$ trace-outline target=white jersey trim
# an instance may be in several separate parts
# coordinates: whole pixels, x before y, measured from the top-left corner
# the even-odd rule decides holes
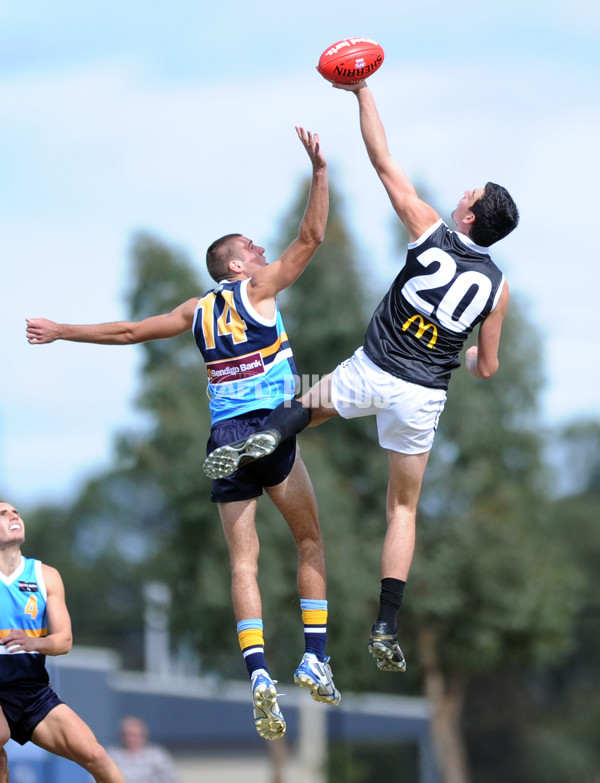
[[[42,566],[42,562],[36,559],[34,566],[36,577],[42,594],[45,602],[47,599],[47,589],[45,581],[43,574]]]
[[[193,317],[193,320],[191,328],[192,333],[196,332],[195,331],[195,328],[198,317],[199,311],[200,309],[199,304],[201,297],[199,297],[197,301],[196,306]]]
[[[418,247],[421,244],[445,222],[440,218],[430,227],[416,240],[414,242],[408,243],[407,248],[410,249]]]
[[[288,348],[279,351],[275,356],[272,365],[276,364],[286,359],[290,359],[293,355],[292,348]]]
[[[6,654],[15,655],[21,654],[30,655],[42,655],[37,651],[28,651],[21,649],[14,649],[15,645],[11,645],[8,649],[5,645],[0,645],[0,655]]]
[[[25,560],[23,556],[21,556],[21,560],[19,566],[11,574],[7,576],[0,572],[0,581],[4,582],[6,585],[10,585],[22,574],[25,567]]]
[[[480,254],[484,255],[489,256],[489,248],[484,247],[478,245],[471,240],[469,236],[458,231],[453,232],[460,241],[470,249]]]
[[[251,304],[248,295],[247,288],[251,278],[242,281],[240,288],[240,293],[244,306],[250,315],[259,323],[265,326],[270,327],[274,326],[277,322],[277,307],[275,307],[275,315],[271,318],[266,318],[258,313]]]

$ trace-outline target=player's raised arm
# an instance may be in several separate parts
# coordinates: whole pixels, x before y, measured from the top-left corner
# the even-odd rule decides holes
[[[249,295],[253,303],[272,297],[295,281],[305,268],[324,238],[329,208],[329,194],[326,161],[321,148],[318,134],[314,134],[301,127],[296,127],[296,131],[312,163],[312,178],[308,202],[299,229],[298,235],[284,252],[278,260],[264,267],[253,274],[249,288]]]
[[[26,335],[29,343],[37,345],[50,343],[59,340],[110,345],[127,345],[176,336],[190,329],[192,325],[194,313],[198,298],[189,300],[168,313],[147,318],[137,322],[129,322],[125,321],[86,325],[61,324],[44,318],[33,318],[27,319]]]
[[[388,194],[395,210],[407,229],[410,241],[415,241],[432,225],[439,219],[438,213],[429,205],[419,198],[411,181],[403,169],[390,153],[384,127],[377,110],[373,96],[366,82],[364,81],[347,85],[335,84],[336,88],[354,92],[358,100],[361,133],[370,159]]]

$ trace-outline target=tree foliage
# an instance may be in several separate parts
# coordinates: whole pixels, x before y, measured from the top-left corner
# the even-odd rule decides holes
[[[430,623],[438,630],[445,668],[470,672],[489,669],[501,664],[540,665],[564,652],[569,642],[570,623],[577,600],[578,577],[573,565],[564,558],[562,547],[549,534],[548,480],[546,476],[536,406],[536,391],[540,386],[540,369],[537,354],[538,337],[514,299],[503,332],[499,374],[490,381],[477,381],[462,371],[455,372],[424,482],[418,534],[418,548],[411,580],[409,610],[418,624]]]
[[[556,434],[553,445],[558,456],[558,469],[574,491],[557,499],[551,507],[552,536],[566,559],[571,559],[576,563],[582,584],[581,598],[574,613],[574,637],[570,653],[547,670],[537,683],[534,705],[524,741],[525,775],[536,769],[536,762],[544,761],[536,779],[544,783],[561,783],[573,780],[595,780],[600,772],[600,748],[598,727],[600,723],[600,600],[600,539],[597,532],[600,501],[600,421],[581,420],[568,425]]]
[[[377,611],[380,579],[379,557],[385,529],[386,455],[378,446],[374,419],[334,420],[301,434],[299,442],[316,489],[327,557],[329,612],[328,649],[340,689],[421,693],[434,667],[443,693],[461,693],[458,703],[476,704],[475,692],[486,680],[507,684],[517,671],[537,672],[535,682],[559,679],[569,685],[555,688],[550,720],[514,720],[529,731],[526,742],[521,736],[522,766],[533,779],[550,783],[571,779],[543,774],[532,759],[557,736],[571,755],[581,746],[594,764],[583,708],[600,718],[599,702],[586,697],[586,687],[596,685],[599,648],[597,578],[600,550],[594,545],[600,480],[600,434],[590,425],[562,433],[558,447],[564,466],[586,474],[573,495],[553,502],[536,406],[541,386],[540,339],[514,296],[503,332],[499,374],[491,381],[477,381],[460,368],[455,372],[425,478],[417,526],[417,550],[400,616],[400,638],[410,666],[406,676],[382,675],[367,654],[368,633]],[[196,650],[203,670],[239,678],[243,672],[230,597],[229,559],[216,508],[209,500],[210,483],[201,470],[210,426],[204,367],[191,335],[144,344],[138,408],[146,414],[143,429],[118,435],[113,468],[90,481],[69,508],[42,507],[35,512],[28,528],[28,547],[63,572],[77,642],[110,646],[122,653],[126,666],[142,666],[143,584],[149,579],[167,582],[173,597],[171,620],[174,642]],[[326,239],[305,272],[281,297],[280,303],[304,390],[360,346],[375,301],[365,279],[365,268],[343,218],[343,205],[333,189]],[[302,652],[302,628],[296,584],[297,554],[293,539],[277,510],[264,497],[259,503],[257,524],[261,541],[259,580],[263,597],[267,656],[275,677],[288,682]],[[132,243],[128,317],[134,320],[169,310],[210,287],[183,252],[142,233]],[[282,223],[279,244],[282,250],[296,234],[306,199],[307,181]],[[495,704],[509,704],[511,688],[498,686]],[[515,769],[494,760],[493,766],[516,783]],[[568,726],[559,718],[564,709],[574,718]]]

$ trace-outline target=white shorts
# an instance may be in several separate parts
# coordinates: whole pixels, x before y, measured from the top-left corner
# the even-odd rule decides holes
[[[340,364],[333,372],[331,378],[331,402],[340,416],[347,419],[371,415],[376,415],[379,443],[383,448],[406,454],[417,454],[427,452],[431,449],[439,419],[446,401],[446,391],[427,387],[402,380],[381,369],[368,358],[361,346],[349,359]]]

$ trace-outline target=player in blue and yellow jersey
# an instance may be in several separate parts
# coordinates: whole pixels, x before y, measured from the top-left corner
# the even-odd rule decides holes
[[[348,418],[375,414],[380,445],[388,451],[389,477],[386,505],[387,529],[382,548],[380,612],[370,634],[369,649],[381,671],[405,671],[405,661],[397,640],[397,618],[414,551],[416,510],[422,481],[452,371],[459,366],[458,354],[474,328],[478,327],[478,343],[466,352],[466,369],[477,378],[491,378],[497,370],[500,334],[510,295],[504,276],[489,256],[488,248],[515,229],[520,215],[507,189],[492,183],[465,193],[452,215],[457,231],[450,230],[432,207],[419,198],[409,178],[389,152],[385,132],[368,85],[365,81],[351,85],[333,85],[357,94],[361,131],[370,159],[408,233],[409,241],[406,262],[369,322],[363,346],[301,398],[306,410],[283,404],[266,419],[264,430],[220,447],[207,457],[204,470],[211,476],[224,476],[264,455],[306,426],[306,413],[311,414],[313,426],[336,414]]]
[[[72,760],[87,770],[98,783],[126,783],[123,775],[96,739],[91,729],[74,711],[61,701],[50,685],[45,662],[46,655],[61,655],[70,651],[72,643],[71,623],[66,605],[63,583],[57,570],[37,560],[24,557],[20,551],[25,538],[25,526],[19,513],[10,503],[0,502],[0,783],[8,783],[9,778],[7,754],[4,747],[10,738],[22,745],[30,741],[50,752]]]
[[[212,425],[208,453],[231,440],[245,439],[252,431],[261,428],[272,409],[284,402],[295,406],[308,423],[308,411],[294,400],[296,372],[288,339],[277,304],[276,295],[299,277],[325,236],[329,204],[326,163],[316,134],[295,128],[312,164],[312,180],[307,204],[297,236],[277,261],[267,264],[264,249],[242,234],[229,234],[215,241],[207,250],[207,267],[217,287],[167,313],[135,322],[121,322],[83,326],[60,324],[40,318],[27,320],[27,338],[32,345],[58,340],[123,345],[176,336],[191,329],[207,366]],[[327,620],[326,579],[323,546],[313,488],[293,437],[274,450],[268,434],[254,442],[254,454],[267,449],[273,454],[242,469],[233,476],[213,481],[211,499],[217,503],[230,554],[232,575],[232,599],[237,622],[238,639],[251,681],[256,729],[266,740],[283,737],[286,725],[277,702],[277,694],[265,660],[261,597],[257,580],[259,545],[255,522],[258,498],[265,490],[286,519],[299,549],[298,584],[306,650],[293,678],[301,686],[309,689],[314,700],[337,705],[340,699],[325,652]]]

